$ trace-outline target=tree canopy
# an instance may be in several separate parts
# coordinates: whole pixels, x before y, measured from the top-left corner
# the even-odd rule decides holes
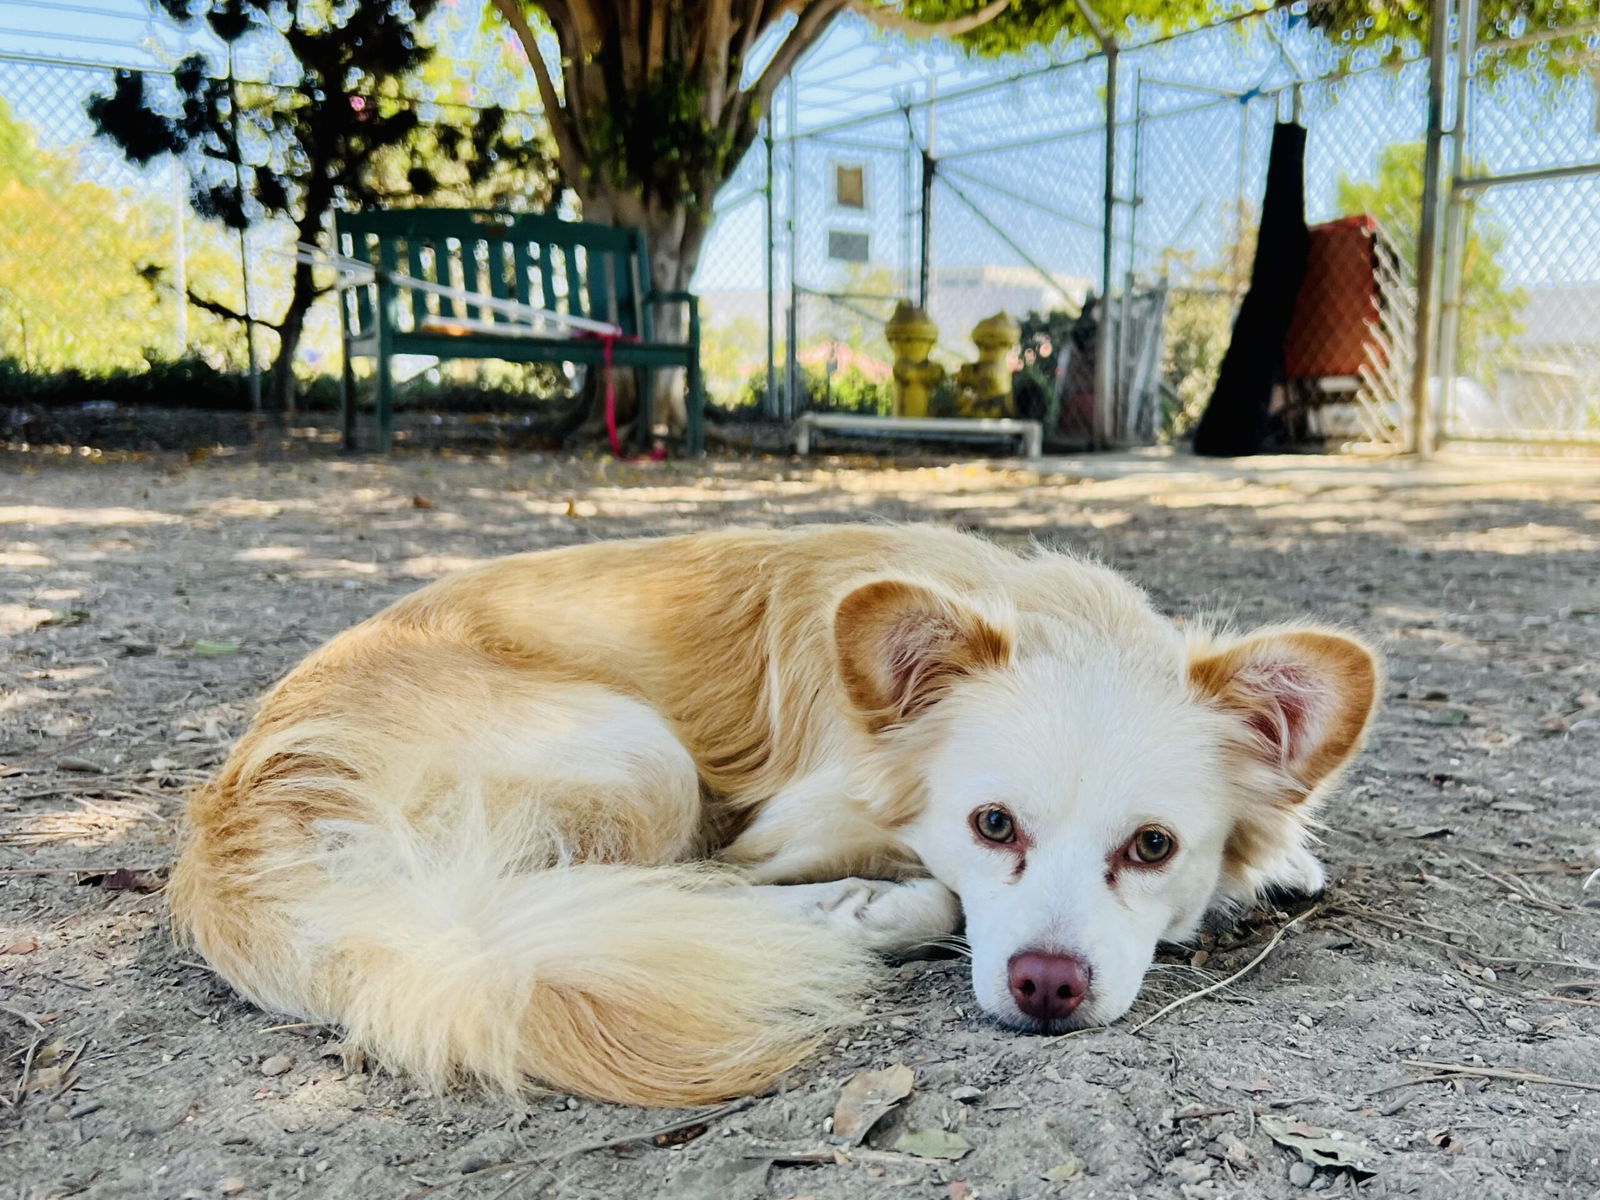
[[[12,358],[32,370],[75,368],[90,372],[141,367],[150,359],[174,357],[182,348],[165,331],[178,327],[172,305],[142,282],[139,274],[152,262],[170,262],[174,252],[174,215],[170,207],[142,188],[108,186],[85,179],[77,155],[69,150],[41,148],[31,130],[0,99],[0,357]],[[186,259],[191,278],[210,291],[231,299],[230,286],[237,288],[237,262],[217,237],[191,228]],[[189,346],[217,361],[228,361],[239,352],[238,339],[217,321],[198,315],[189,325]]]
[[[117,71],[111,93],[91,99],[87,109],[98,130],[140,166],[165,155],[179,156],[189,171],[194,211],[236,229],[269,222],[292,229],[293,240],[317,242],[333,207],[422,202],[444,195],[461,201],[516,198],[525,205],[541,206],[550,199],[550,163],[542,141],[513,134],[503,109],[457,110],[448,121],[426,126],[405,90],[434,52],[418,34],[440,0],[364,0],[358,3],[285,5],[279,0],[237,0],[215,5],[204,0],[151,0],[182,26],[203,25],[230,49],[263,41],[287,54],[290,77],[278,82],[242,82],[216,71],[198,54],[185,58],[172,73],[170,98],[142,72]],[[293,408],[293,360],[310,306],[320,293],[309,265],[285,266],[293,281],[281,317],[263,323],[279,337],[271,387],[275,411]],[[212,312],[243,320],[245,315],[217,298],[191,289],[191,301]]]

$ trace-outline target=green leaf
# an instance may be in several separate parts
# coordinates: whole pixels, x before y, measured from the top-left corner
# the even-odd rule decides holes
[[[897,1151],[917,1157],[938,1159],[957,1160],[968,1154],[973,1147],[958,1133],[935,1128],[908,1131],[894,1143]]]
[[[238,653],[240,649],[238,643],[217,641],[198,640],[191,645],[191,652],[195,657],[206,658],[216,658],[232,656]]]
[[[1041,1178],[1047,1182],[1056,1183],[1065,1182],[1077,1177],[1082,1172],[1082,1164],[1075,1158],[1071,1158],[1041,1173]]]
[[[53,611],[50,616],[40,623],[40,627],[67,627],[80,625],[86,622],[91,616],[89,610],[78,608]]]

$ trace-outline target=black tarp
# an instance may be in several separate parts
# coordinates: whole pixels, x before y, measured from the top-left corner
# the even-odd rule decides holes
[[[1196,428],[1193,445],[1196,454],[1211,456],[1239,456],[1261,453],[1267,439],[1272,388],[1282,379],[1285,341],[1305,271],[1308,241],[1304,210],[1304,166],[1306,130],[1297,124],[1279,124],[1274,127],[1258,241],[1249,286],[1236,318],[1214,391]]]

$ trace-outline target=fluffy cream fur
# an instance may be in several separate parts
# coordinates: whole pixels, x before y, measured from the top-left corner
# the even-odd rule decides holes
[[[918,875],[923,865],[906,831],[927,806],[927,709],[1045,653],[1065,624],[1152,666],[1175,694],[1211,713],[1249,778],[1223,870],[1238,881],[1303,839],[1305,800],[1350,758],[1366,725],[1375,678],[1368,653],[1336,635],[1302,631],[1287,664],[1270,643],[1186,643],[1132,587],[1108,571],[1059,554],[1018,555],[939,529],[832,527],[603,543],[505,559],[434,583],[322,647],[275,687],[218,777],[191,798],[187,838],[169,890],[177,926],[240,991],[267,1008],[344,1025],[353,1041],[439,1085],[464,1076],[513,1090],[530,1077],[586,1095],[649,1104],[698,1103],[759,1089],[800,1060],[823,1032],[852,1018],[871,970],[865,942],[766,899],[752,884]],[[1328,663],[1344,684],[1318,685]]]

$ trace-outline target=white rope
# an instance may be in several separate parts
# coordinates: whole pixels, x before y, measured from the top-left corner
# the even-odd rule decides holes
[[[540,326],[556,326],[559,335],[570,336],[572,331],[619,337],[624,330],[614,323],[562,313],[393,272],[386,272],[387,279],[397,287],[448,298],[458,303],[501,314],[512,319],[512,323],[483,321],[469,318],[429,317],[435,324],[446,323],[470,332],[532,336],[540,335]],[[333,270],[339,275],[339,290],[370,285],[376,281],[378,272],[372,264],[359,259],[326,251],[316,245],[300,242],[295,246],[294,261]]]

